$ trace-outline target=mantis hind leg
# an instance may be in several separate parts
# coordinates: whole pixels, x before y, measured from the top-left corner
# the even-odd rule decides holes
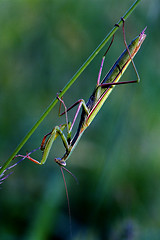
[[[108,52],[114,40],[115,33],[114,35],[113,33],[113,36],[108,48],[107,49],[102,58],[102,60],[99,72],[97,82],[97,86],[101,85],[100,84],[100,81],[103,67],[106,55]],[[119,24],[115,24],[116,27],[120,27]],[[124,19],[122,18],[121,18],[123,22],[124,24]]]
[[[113,85],[118,85],[132,83],[136,83],[140,81],[140,78],[137,70],[131,55],[126,41],[125,30],[124,26],[125,22],[125,21],[122,16],[121,19],[123,23],[122,29],[123,33],[123,37],[125,46],[128,53],[134,69],[137,77],[137,80],[125,81],[120,82],[106,83],[99,83],[103,65],[106,53],[107,53],[112,44],[114,39],[114,34],[112,40],[109,46],[102,59],[101,67],[99,72],[97,84],[98,82],[100,87],[101,86],[103,88],[111,87]],[[119,24],[115,24],[115,26],[120,27]],[[121,72],[121,69],[118,70]],[[119,67],[118,64],[117,67]]]
[[[122,22],[123,20],[122,32],[123,30],[123,35],[124,43],[129,55],[134,69],[137,77],[137,80],[133,81],[135,82],[139,82],[140,81],[140,77],[137,70],[133,60],[130,53],[126,40],[125,30],[124,23],[125,25],[125,21],[123,17],[121,17]]]
[[[114,34],[113,36],[109,46],[106,51],[102,58],[102,60],[99,72],[97,82],[97,86],[101,85],[100,84],[100,81],[103,67],[106,55],[110,48],[114,40]]]

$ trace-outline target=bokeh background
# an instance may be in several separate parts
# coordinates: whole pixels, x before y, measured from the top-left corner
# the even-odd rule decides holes
[[[135,58],[135,62],[141,78],[140,84],[121,86],[116,87],[92,124],[87,130],[67,163],[68,169],[75,174],[80,184],[76,183],[72,176],[65,172],[70,201],[72,225],[72,239],[77,240],[87,239],[96,240],[102,239],[117,240],[160,240],[160,93],[160,44],[160,8],[159,1],[142,0],[125,24],[126,34],[128,43],[135,37],[147,26],[147,37],[141,49]],[[124,14],[134,1],[123,0],[78,0],[45,0],[0,0],[0,166],[4,163],[56,95],[64,86],[82,64]],[[58,138],[45,165],[39,166],[27,160],[23,161],[14,169],[14,173],[1,185],[0,194],[0,239],[7,240],[21,239],[28,240],[37,240],[54,239],[58,240],[71,239],[69,217],[66,196],[63,179],[59,168],[54,161],[54,157],[61,157],[64,152],[64,146]],[[64,96],[65,103],[68,107],[79,98],[88,99],[95,86],[102,56],[107,45],[94,60],[76,82]],[[51,112],[20,151],[21,155],[40,146],[43,136],[55,126],[65,122],[65,117],[58,118],[58,104]],[[116,34],[114,43],[106,58],[103,74],[107,72],[124,48],[122,28]],[[131,65],[122,80],[134,80],[136,76]],[[41,160],[41,152],[36,152],[33,156],[37,159]],[[72,120],[75,110],[71,110],[68,118]]]

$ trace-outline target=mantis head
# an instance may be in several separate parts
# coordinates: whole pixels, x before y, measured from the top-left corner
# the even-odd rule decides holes
[[[55,162],[61,167],[62,167],[66,166],[66,162],[60,158],[55,158]]]

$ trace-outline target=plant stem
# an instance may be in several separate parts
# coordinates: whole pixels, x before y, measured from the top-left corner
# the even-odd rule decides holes
[[[100,44],[89,57],[79,69],[66,85],[63,89],[59,95],[60,99],[65,93],[71,86],[81,74],[90,63],[96,56],[109,40],[118,29],[120,27],[116,26],[113,27],[113,28]],[[27,141],[34,132],[44,119],[49,113],[56,104],[58,101],[58,99],[56,97],[47,108],[40,118],[34,125],[31,129],[22,140],[20,143],[0,170],[0,175],[5,170],[15,156],[17,154]],[[124,15],[122,19],[126,20],[136,7],[137,5],[141,0],[138,0],[133,3],[133,4]],[[120,26],[121,24],[122,26],[122,22],[121,18],[117,24]]]

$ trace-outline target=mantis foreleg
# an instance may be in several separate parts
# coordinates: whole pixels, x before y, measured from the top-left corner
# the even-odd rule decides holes
[[[33,158],[28,154],[26,156],[20,155],[16,155],[19,156],[24,157],[28,159],[37,164],[41,165],[45,163],[49,154],[51,148],[53,143],[60,134],[60,136],[61,138],[65,148],[67,149],[65,150],[69,150],[69,146],[67,140],[67,139],[64,134],[63,131],[66,126],[66,124],[62,124],[64,125],[57,126],[51,131],[53,132],[51,132],[44,136],[44,137],[41,144],[41,149],[43,152],[42,160],[40,162]],[[45,144],[45,142],[46,138],[49,134],[50,136],[47,140]],[[62,162],[62,167],[63,165],[65,166],[66,164]]]

